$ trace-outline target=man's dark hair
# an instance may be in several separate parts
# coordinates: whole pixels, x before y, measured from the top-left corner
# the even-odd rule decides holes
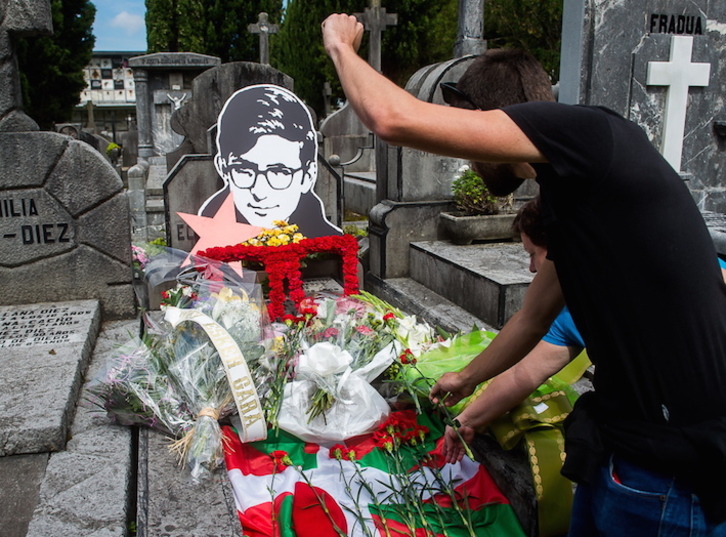
[[[541,211],[541,204],[539,195],[529,201],[520,208],[512,224],[512,228],[515,233],[522,234],[526,234],[534,245],[544,248],[548,248],[547,237]]]
[[[456,84],[457,89],[464,93],[482,110],[492,110],[519,103],[533,101],[554,101],[550,79],[538,61],[529,53],[520,49],[490,49],[475,59]],[[524,180],[516,176],[510,164],[487,163],[476,163],[474,167],[484,181],[492,195],[501,197],[510,194],[520,186]],[[471,108],[470,104],[454,96],[452,104],[464,108]]]
[[[219,117],[217,128],[217,143],[220,156],[226,161],[230,155],[242,155],[249,151],[256,143],[259,137],[266,134],[275,134],[291,141],[302,142],[301,153],[301,163],[306,166],[316,159],[317,143],[315,129],[309,112],[304,104],[293,94],[284,88],[268,85],[259,85],[246,87],[234,94],[226,103]]]
[[[483,110],[490,110],[528,101],[554,101],[550,79],[538,61],[528,52],[518,49],[490,49],[475,59],[457,83],[456,87],[467,95]]]

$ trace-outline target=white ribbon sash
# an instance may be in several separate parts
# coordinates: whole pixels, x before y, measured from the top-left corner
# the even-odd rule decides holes
[[[185,321],[194,322],[204,329],[218,353],[224,366],[235,403],[239,413],[242,430],[239,435],[242,442],[252,442],[267,439],[267,428],[259,398],[248,367],[243,355],[238,345],[225,329],[210,317],[197,310],[168,307],[164,318],[174,327]]]

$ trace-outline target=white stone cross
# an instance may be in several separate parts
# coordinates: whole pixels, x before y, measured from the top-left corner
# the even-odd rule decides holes
[[[676,171],[680,171],[689,87],[696,86],[704,87],[709,85],[710,63],[691,63],[693,36],[674,35],[671,41],[670,61],[666,62],[648,62],[646,85],[668,86],[662,138],[661,153]]]

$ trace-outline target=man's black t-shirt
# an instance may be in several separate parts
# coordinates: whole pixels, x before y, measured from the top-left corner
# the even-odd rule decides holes
[[[712,241],[699,210],[681,178],[650,143],[642,129],[605,108],[544,103],[525,103],[504,109],[547,159],[548,164],[535,164],[548,237],[549,258],[553,260],[567,304],[595,365],[595,391],[576,406],[568,432],[566,473],[585,481],[597,446],[666,471],[688,474],[699,492],[709,496],[709,506],[714,501],[706,483],[726,479],[726,291]]]

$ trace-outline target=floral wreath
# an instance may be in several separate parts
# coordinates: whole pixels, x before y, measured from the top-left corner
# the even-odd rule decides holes
[[[299,310],[300,303],[306,298],[302,285],[301,262],[306,256],[316,253],[333,253],[342,256],[343,290],[344,295],[356,294],[359,290],[357,273],[358,251],[358,241],[351,235],[345,234],[302,239],[298,242],[274,246],[259,246],[243,244],[210,248],[197,254],[211,259],[226,262],[249,260],[262,263],[268,274],[270,287],[268,312],[272,319],[279,319],[284,315],[285,279],[288,283],[289,297]]]

